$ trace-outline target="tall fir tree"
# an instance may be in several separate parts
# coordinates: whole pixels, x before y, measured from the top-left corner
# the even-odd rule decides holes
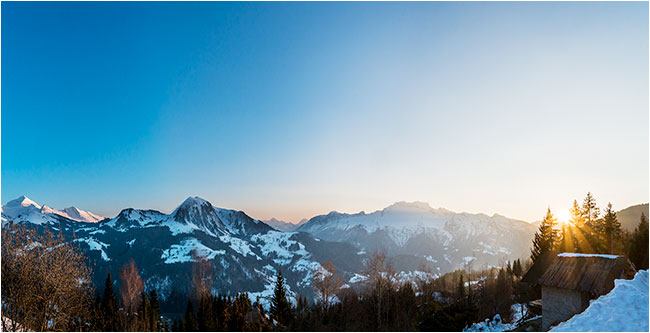
[[[586,238],[582,234],[582,230],[584,230],[585,220],[584,215],[580,206],[576,200],[574,200],[572,207],[569,211],[570,213],[569,225],[566,229],[567,233],[563,233],[564,237],[563,242],[567,245],[563,252],[583,252],[584,243],[586,242]]]
[[[555,250],[558,252],[575,252],[574,236],[573,231],[574,228],[566,223],[561,226],[561,227],[558,233],[557,232],[557,237],[555,245]]]
[[[272,318],[277,321],[280,326],[286,326],[290,323],[291,319],[291,307],[287,299],[286,294],[286,289],[284,283],[284,278],[282,274],[281,269],[278,269],[278,273],[276,277],[276,284],[274,290],[274,294],[272,299],[271,306],[270,310]]]
[[[617,218],[616,212],[613,209],[611,203],[608,204],[603,217],[601,226],[603,237],[607,245],[608,253],[613,254],[615,253],[615,245],[620,238],[621,234],[622,234],[621,225]]]
[[[596,201],[592,194],[589,191],[583,201],[582,209],[583,217],[586,224],[591,225],[596,225],[600,214],[600,210],[597,206]]]
[[[120,331],[121,329],[119,323],[119,305],[118,300],[113,287],[113,282],[110,271],[109,271],[105,282],[105,286],[102,299],[101,304],[104,326],[103,330],[108,331]]]
[[[592,194],[589,191],[583,201],[582,210],[584,221],[584,226],[581,231],[581,233],[586,241],[586,244],[583,245],[582,252],[597,253],[602,252],[602,244],[600,237],[602,230],[601,220],[599,218],[600,210],[597,206],[596,201]]]
[[[513,274],[517,277],[521,277],[522,275],[522,268],[521,264],[520,259],[516,259],[513,265]]]
[[[643,212],[640,218],[640,222],[633,232],[629,243],[628,256],[638,270],[648,269],[649,265],[649,224],[648,219]]]
[[[185,330],[191,332],[198,331],[198,325],[191,300],[188,300],[187,307],[186,305],[186,310],[184,326]]]
[[[151,317],[150,308],[150,303],[146,292],[142,289],[140,296],[140,301],[137,308],[137,314],[139,322],[137,326],[138,326],[140,331],[153,331],[150,325],[151,324],[150,315]]]
[[[459,302],[464,301],[466,300],[465,283],[463,274],[460,274],[459,281],[457,288],[457,294],[458,300]]]
[[[534,263],[538,258],[538,257],[544,253],[549,252],[553,250],[556,238],[556,232],[554,228],[557,222],[557,220],[553,215],[549,207],[547,212],[536,233],[533,242],[533,247],[531,250],[531,259]]]
[[[162,327],[160,320],[160,305],[156,289],[152,288],[150,292],[149,298],[150,302],[150,326],[152,331],[161,331]]]

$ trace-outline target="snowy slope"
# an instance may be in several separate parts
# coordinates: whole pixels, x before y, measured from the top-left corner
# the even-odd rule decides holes
[[[310,233],[314,236],[328,240],[339,240],[348,242],[368,252],[381,249],[391,255],[403,255],[416,256],[432,267],[437,274],[472,265],[476,268],[492,265],[496,266],[506,260],[512,260],[527,256],[532,238],[536,229],[534,225],[521,221],[510,219],[497,214],[490,216],[482,214],[457,213],[441,208],[435,209],[422,202],[398,202],[382,210],[367,214],[363,212],[355,214],[347,214],[335,212],[314,217],[296,230]],[[420,261],[412,260],[412,266],[420,265]]]
[[[648,269],[637,272],[633,280],[615,280],[615,286],[609,293],[591,301],[589,306],[585,311],[554,327],[550,331],[563,332],[583,331],[608,332],[649,332],[649,294]]]

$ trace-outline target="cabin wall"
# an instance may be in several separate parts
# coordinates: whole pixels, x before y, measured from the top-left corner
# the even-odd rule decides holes
[[[564,321],[570,318],[575,314],[579,313],[585,310],[589,303],[589,298],[587,294],[577,291],[552,287],[543,286],[542,291],[542,330],[547,331],[552,324]]]

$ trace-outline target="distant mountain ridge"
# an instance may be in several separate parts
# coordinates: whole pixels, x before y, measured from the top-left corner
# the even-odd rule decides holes
[[[618,220],[621,224],[622,229],[632,231],[637,227],[640,222],[641,213],[644,213],[646,217],[649,217],[649,203],[634,205],[621,210],[616,213]]]
[[[368,214],[364,212],[349,214],[334,212],[314,217],[296,230],[310,233],[315,236],[328,240],[336,239],[357,246],[363,251],[384,251],[393,256],[399,256],[403,262],[411,262],[410,267],[405,267],[404,263],[399,263],[400,268],[412,270],[414,265],[419,265],[422,259],[426,260],[435,273],[443,273],[458,268],[492,266],[497,266],[508,260],[528,257],[536,226],[526,222],[507,218],[497,214],[490,216],[483,214],[457,213],[443,208],[435,209],[423,202],[398,202],[383,209]]]
[[[275,218],[271,218],[271,219],[262,221],[265,223],[276,229],[281,231],[290,232],[295,230],[299,227],[309,221],[307,218],[304,218],[297,223],[293,223],[280,220],[279,220]]]

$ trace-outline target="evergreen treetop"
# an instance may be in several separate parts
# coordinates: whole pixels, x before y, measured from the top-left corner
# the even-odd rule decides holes
[[[276,320],[279,325],[284,326],[288,325],[290,321],[291,317],[291,306],[288,301],[286,295],[286,289],[284,283],[284,278],[282,274],[281,269],[278,269],[278,273],[276,278],[276,282],[274,290],[274,293],[271,304],[270,312],[273,319]]]
[[[533,242],[533,247],[531,251],[531,259],[534,263],[540,255],[546,252],[552,251],[556,240],[556,232],[554,228],[557,222],[557,220],[553,215],[549,207],[547,212],[536,233]]]

